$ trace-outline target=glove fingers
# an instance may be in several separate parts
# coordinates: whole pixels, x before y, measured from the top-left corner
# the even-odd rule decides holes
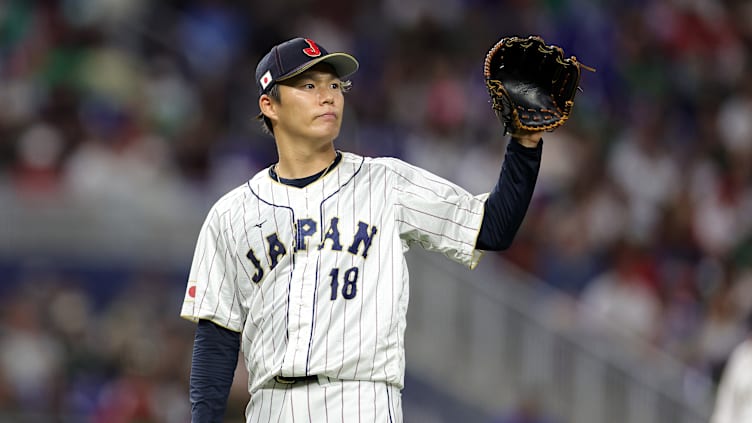
[[[533,36],[526,38],[511,37],[500,40],[487,54],[484,66],[484,73],[495,112],[507,131],[514,133],[520,130],[550,130],[564,123],[570,114],[579,81],[580,66],[574,57],[565,59],[563,50],[557,46],[547,45],[540,37]]]

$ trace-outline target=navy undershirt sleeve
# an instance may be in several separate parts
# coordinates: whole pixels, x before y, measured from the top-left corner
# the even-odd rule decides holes
[[[190,394],[192,423],[209,423],[222,422],[225,413],[227,402],[237,363],[240,346],[240,333],[219,326],[209,320],[199,320],[196,330],[194,343],[190,381]]]
[[[540,167],[543,141],[539,142],[536,148],[530,148],[523,146],[514,140],[510,140],[497,184],[489,195],[484,207],[485,211],[476,244],[476,248],[480,250],[497,251],[507,249],[511,244],[523,220],[531,200]]]

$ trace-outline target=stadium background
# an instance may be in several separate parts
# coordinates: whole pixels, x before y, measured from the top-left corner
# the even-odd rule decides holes
[[[701,399],[697,416],[709,414],[713,390],[730,351],[744,336],[743,320],[752,310],[752,189],[752,4],[743,0],[643,0],[613,3],[593,0],[508,0],[204,1],[85,0],[35,1],[5,0],[0,7],[0,421],[187,422],[187,382],[193,326],[177,318],[195,237],[208,207],[221,194],[275,160],[274,145],[252,118],[257,112],[253,73],[256,61],[277,41],[304,33],[333,51],[350,51],[361,61],[337,147],[367,155],[394,155],[446,177],[476,193],[490,190],[502,160],[503,143],[481,79],[482,57],[500,35],[539,34],[598,70],[584,75],[572,120],[563,128],[547,136],[542,171],[531,209],[511,251],[487,256],[478,273],[463,273],[434,289],[466,289],[457,280],[484,278],[484,289],[524,290],[520,321],[545,320],[574,339],[607,339],[608,350],[640,350],[634,369],[648,367],[658,354],[680,365],[674,389],[684,401]],[[429,421],[483,421],[513,411],[518,404],[507,394],[493,406],[474,404],[461,394],[474,378],[442,383],[430,377],[438,372],[412,358],[432,345],[415,334],[408,344],[408,385],[405,413]],[[242,412],[244,387],[239,382],[230,404],[235,421]],[[562,402],[538,387],[530,389],[542,405]],[[572,421],[573,417],[551,406],[552,421]],[[417,287],[415,317],[423,311],[418,294],[432,292]],[[434,265],[419,258],[417,276]],[[605,352],[602,363],[616,360]]]

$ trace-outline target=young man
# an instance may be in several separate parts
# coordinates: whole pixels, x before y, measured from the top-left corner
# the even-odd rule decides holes
[[[368,158],[336,150],[333,143],[341,129],[347,78],[359,68],[356,59],[346,53],[330,53],[310,39],[298,38],[276,45],[258,64],[256,76],[261,114],[266,130],[274,136],[280,160],[221,198],[211,209],[198,238],[181,316],[197,322],[190,387],[193,423],[221,422],[240,349],[248,369],[250,401],[246,410],[246,422],[352,422],[402,422],[401,394],[404,372],[404,335],[408,297],[408,275],[403,252],[416,243],[473,269],[484,251],[508,248],[527,210],[538,173],[542,144],[539,132],[513,139],[509,144],[499,180],[491,194],[474,196],[452,183],[395,158]]]
[[[746,316],[747,337],[736,347],[730,356],[725,368],[716,393],[716,399],[710,423],[735,423],[752,421],[752,311]]]

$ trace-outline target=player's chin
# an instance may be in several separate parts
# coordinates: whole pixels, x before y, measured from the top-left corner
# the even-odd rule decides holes
[[[336,138],[339,134],[341,126],[341,122],[322,122],[324,123],[317,124],[313,129],[317,136],[317,138],[327,138],[332,139]]]

